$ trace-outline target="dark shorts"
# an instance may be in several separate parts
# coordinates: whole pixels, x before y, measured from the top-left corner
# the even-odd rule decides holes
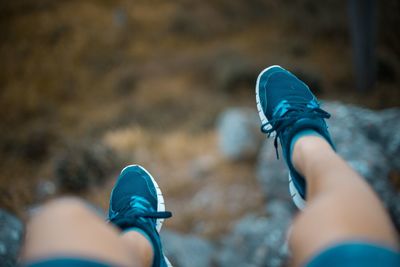
[[[52,259],[46,259],[34,262],[28,263],[24,265],[21,266],[26,267],[106,267],[115,266],[115,265],[107,263],[102,263],[102,262],[89,259],[75,258],[54,258]]]
[[[311,259],[309,263],[304,266],[308,267],[356,267],[360,266],[365,267],[400,267],[400,254],[390,249],[377,245],[358,242],[360,243],[342,243],[329,248],[323,251]],[[29,263],[23,266],[26,267],[67,267],[71,266],[78,267],[103,267],[112,266],[112,264],[103,263],[87,259],[61,258],[49,259],[33,263]]]
[[[400,267],[400,253],[385,247],[370,243],[360,242],[347,242],[345,243],[341,243],[326,249],[319,253],[310,260],[306,267],[352,267],[356,266],[369,267]]]

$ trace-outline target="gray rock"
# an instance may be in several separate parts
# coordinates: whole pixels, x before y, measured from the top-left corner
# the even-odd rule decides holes
[[[285,201],[276,200],[271,202],[267,205],[267,216],[263,216],[252,214],[248,215],[236,223],[232,231],[222,239],[222,247],[220,252],[217,256],[217,262],[218,266],[223,267],[239,266],[244,267],[262,267],[260,266],[277,267],[282,266],[286,263],[289,253],[286,240],[287,230],[291,220],[292,207]]]
[[[161,235],[164,252],[173,265],[175,267],[201,267],[212,266],[212,263],[215,249],[212,243],[204,239],[194,235],[181,234],[179,233],[167,230],[162,230]]]
[[[23,225],[20,220],[4,210],[0,209],[0,260],[1,266],[8,267],[15,266],[17,258],[23,237]]]
[[[274,199],[280,199],[284,200],[289,201],[291,200],[288,188],[288,172],[285,166],[283,159],[278,160],[277,158],[275,149],[273,143],[273,138],[268,138],[264,143],[261,149],[256,169],[256,176],[262,188],[267,200]],[[279,154],[282,155],[280,148],[279,149]]]
[[[389,167],[400,170],[400,158],[395,156],[400,154],[400,108],[393,108],[380,111],[375,111],[351,105],[345,105],[335,102],[328,102],[324,106],[328,111],[332,113],[332,119],[328,120],[328,124],[339,129],[341,124],[350,130],[360,132],[368,141],[376,144],[381,147],[383,156],[391,159],[386,162]]]
[[[222,154],[227,158],[231,160],[240,160],[255,157],[259,149],[262,138],[262,136],[259,132],[259,120],[258,115],[255,110],[244,108],[231,108],[221,114],[218,120],[217,126],[219,141],[219,147]]]
[[[382,142],[383,149],[390,160],[389,161],[390,166],[396,170],[400,170],[400,156],[399,158],[400,152],[400,108],[392,108],[394,109],[389,109],[382,111],[379,113],[382,118],[380,127],[378,131],[380,135]]]

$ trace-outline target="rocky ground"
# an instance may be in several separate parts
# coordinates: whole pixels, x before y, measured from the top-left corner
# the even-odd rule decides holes
[[[2,229],[11,229],[0,233],[0,261],[12,266],[17,246],[10,245],[22,240],[22,223],[10,217],[11,213],[23,219],[27,211],[49,198],[65,194],[79,195],[105,210],[114,178],[125,164],[137,163],[143,165],[157,177],[167,199],[167,206],[175,216],[165,224],[165,248],[176,266],[232,266],[232,262],[240,262],[242,266],[283,266],[289,253],[283,246],[286,228],[295,211],[287,196],[286,174],[268,142],[264,144],[255,112],[253,85],[258,72],[265,66],[278,63],[292,70],[309,84],[318,95],[327,100],[327,109],[334,114],[331,127],[339,151],[378,191],[395,218],[399,218],[398,198],[399,184],[398,109],[386,109],[400,106],[400,73],[397,1],[387,1],[379,6],[378,80],[374,89],[366,93],[354,90],[345,2],[300,0],[292,1],[189,1],[79,1],[22,0],[1,2],[0,7],[0,71],[0,200]],[[206,256],[197,258],[187,250],[201,251]]]
[[[290,252],[287,246],[287,231],[293,216],[298,212],[291,201],[288,191],[287,171],[282,161],[277,161],[274,147],[271,140],[264,142],[244,135],[232,141],[231,146],[236,145],[243,148],[240,152],[235,152],[235,157],[248,155],[247,145],[250,139],[254,142],[254,146],[259,146],[263,143],[260,152],[255,152],[258,158],[256,168],[258,181],[261,187],[267,204],[262,208],[249,211],[240,219],[236,221],[232,229],[216,242],[188,235],[167,232],[163,237],[167,253],[177,266],[238,266],[259,267],[264,266],[273,267],[286,266],[290,260]],[[332,114],[332,119],[328,123],[338,153],[359,173],[364,176],[367,182],[373,187],[385,204],[398,230],[400,230],[400,197],[399,178],[400,162],[396,159],[400,152],[400,127],[398,123],[400,116],[400,108],[389,109],[378,112],[349,105],[344,105],[338,102],[329,102],[323,107]],[[240,125],[249,133],[257,127],[258,123],[254,124],[255,113],[250,117],[246,109],[230,110],[222,116],[225,120],[236,119],[240,112],[247,122]],[[235,124],[226,124],[222,123],[220,131],[221,143],[225,146],[231,131],[237,130]],[[202,252],[202,257],[198,258],[189,256],[194,248]],[[232,157],[231,153],[225,153],[226,157]]]
[[[253,198],[248,186],[234,181],[235,185],[224,185],[231,190],[225,197],[223,190],[218,192],[215,186],[200,188],[190,201],[189,208],[199,211],[202,207],[204,210],[195,220],[191,234],[169,230],[162,231],[165,252],[175,266],[218,266],[275,267],[286,266],[290,260],[290,252],[287,246],[287,231],[293,217],[297,211],[291,201],[288,191],[287,172],[283,162],[277,160],[272,140],[264,141],[254,136],[258,125],[257,112],[238,107],[224,111],[219,120],[217,132],[220,153],[225,159],[236,163],[253,158],[257,158],[257,163],[253,168],[257,178],[257,187],[261,188],[261,197],[266,204],[241,211],[241,216],[230,222],[216,218],[214,224],[220,223],[225,225],[209,225],[207,220],[201,221],[201,216],[207,216],[207,212],[213,213],[213,209],[219,209],[232,219],[237,210],[250,205],[245,202]],[[327,102],[324,107],[333,115],[329,125],[338,153],[358,172],[365,177],[384,202],[396,226],[400,231],[400,194],[399,179],[400,163],[396,156],[400,154],[400,125],[397,123],[400,117],[400,108],[387,109],[378,112],[336,102]],[[11,267],[23,235],[22,222],[1,210],[0,254],[7,265]],[[213,163],[213,158],[202,158],[192,170],[198,172],[198,179],[204,179],[205,172],[211,172]],[[207,236],[207,230],[214,227],[222,231],[216,236]],[[240,124],[228,123],[240,120]],[[175,220],[180,220],[178,212]],[[231,133],[238,132],[237,136]]]

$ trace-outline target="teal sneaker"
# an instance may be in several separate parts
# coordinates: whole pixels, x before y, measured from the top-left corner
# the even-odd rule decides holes
[[[279,159],[278,148],[278,138],[281,145],[284,158],[289,170],[289,187],[290,193],[294,202],[298,208],[302,209],[305,205],[307,189],[304,177],[296,171],[291,160],[291,142],[294,136],[298,133],[307,130],[313,130],[324,138],[334,147],[333,143],[329,134],[325,120],[329,118],[330,114],[321,109],[316,97],[312,93],[307,85],[291,73],[278,65],[274,65],[263,70],[259,75],[256,82],[256,100],[258,112],[262,123],[261,127],[261,131],[267,135],[275,137],[274,142],[277,156]]]
[[[172,266],[164,255],[162,249],[159,233],[161,229],[164,219],[172,216],[171,212],[165,210],[165,205],[162,193],[156,182],[149,172],[139,165],[131,165],[124,168],[121,172],[111,192],[108,216],[108,221],[118,227],[122,232],[132,228],[138,228],[146,234],[151,242],[154,249],[154,254],[153,267],[163,267]]]

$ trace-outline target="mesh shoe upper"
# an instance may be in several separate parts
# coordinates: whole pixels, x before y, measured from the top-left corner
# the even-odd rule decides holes
[[[141,167],[137,166],[131,166],[124,169],[121,173],[111,193],[110,202],[109,217],[112,217],[128,203],[131,196],[140,196],[147,200],[150,204],[153,210],[157,211],[157,196],[156,191],[151,179],[145,171]]]
[[[271,121],[274,110],[282,100],[289,100],[295,102],[306,102],[316,99],[309,89],[307,85],[290,73],[280,67],[272,67],[268,72],[263,74],[260,81],[260,98],[264,112],[268,119]]]

